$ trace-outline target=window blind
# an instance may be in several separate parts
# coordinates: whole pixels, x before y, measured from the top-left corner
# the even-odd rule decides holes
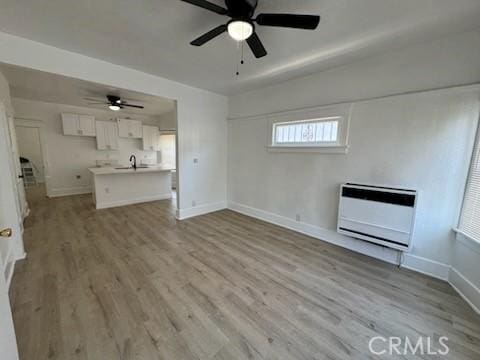
[[[477,138],[473,153],[469,176],[467,182],[463,206],[460,220],[459,229],[461,231],[466,235],[480,242],[480,140],[477,133]]]

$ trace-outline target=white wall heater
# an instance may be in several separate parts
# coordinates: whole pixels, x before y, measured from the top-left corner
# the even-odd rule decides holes
[[[402,251],[408,251],[411,246],[414,228],[417,199],[417,190],[359,184],[347,183],[341,186],[337,229],[338,233]]]

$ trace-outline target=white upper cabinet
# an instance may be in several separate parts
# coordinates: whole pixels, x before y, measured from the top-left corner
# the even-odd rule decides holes
[[[125,138],[142,138],[142,125],[141,121],[126,119],[119,119],[121,118],[117,119],[119,134],[120,137]]]
[[[158,151],[159,149],[159,128],[155,126],[148,126],[144,125],[143,128],[143,150],[146,151]]]
[[[95,127],[95,118],[94,116],[86,115],[79,115],[79,119],[80,129],[83,135],[86,136],[96,136]]]
[[[96,136],[95,125],[95,117],[90,115],[83,115],[66,113],[62,113],[62,117],[63,131],[64,135],[87,136]]]
[[[110,121],[96,121],[96,127],[97,149],[100,150],[118,150],[119,146],[118,141],[118,130],[117,123]]]

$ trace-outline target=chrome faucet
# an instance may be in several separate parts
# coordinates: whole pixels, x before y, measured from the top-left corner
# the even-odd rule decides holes
[[[136,161],[136,156],[132,154],[130,157],[129,161],[132,163],[132,158],[133,160],[133,164],[131,164],[134,170],[138,169],[137,168]]]

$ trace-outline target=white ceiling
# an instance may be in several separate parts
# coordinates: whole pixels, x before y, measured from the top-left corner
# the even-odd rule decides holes
[[[121,114],[159,115],[173,111],[175,107],[175,101],[159,97],[122,89],[115,88],[108,86],[40,71],[15,66],[0,64],[0,71],[6,78],[10,86],[11,96],[24,99],[54,103],[108,110],[107,105],[90,105],[91,101],[85,100],[85,97],[93,98],[101,100],[106,100],[105,95],[117,95],[133,104],[143,105],[145,109],[125,108],[121,110]]]
[[[319,28],[314,31],[258,27],[258,33],[269,53],[267,57],[256,60],[246,48],[246,64],[241,67],[241,76],[235,77],[235,66],[238,55],[235,42],[225,34],[200,48],[190,46],[189,42],[203,33],[224,22],[228,19],[178,0],[36,0],[1,0],[0,31],[5,32],[143,71],[223,94],[232,94],[347,63],[383,51],[478,27],[480,0],[259,0],[258,12],[284,12],[321,14],[322,18]],[[223,0],[210,0],[218,4],[223,4]]]

